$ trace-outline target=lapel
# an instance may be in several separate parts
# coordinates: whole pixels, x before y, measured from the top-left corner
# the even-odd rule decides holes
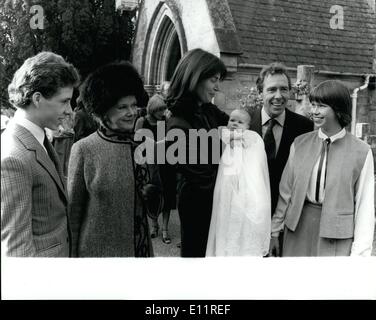
[[[291,143],[291,131],[293,127],[291,115],[291,113],[286,107],[286,114],[284,126],[282,132],[282,134],[280,143],[278,151],[276,157],[277,158],[283,153],[284,153],[286,150],[288,154],[290,149]]]
[[[302,159],[302,161],[295,161],[298,165],[296,177],[299,177],[300,184],[298,190],[299,190],[306,194],[308,187],[312,174],[313,168],[319,157],[320,157],[322,145],[322,140],[318,136],[317,131],[312,140],[308,142],[310,144],[309,148],[305,152],[305,154],[296,155],[296,153],[294,157]]]
[[[35,152],[36,160],[50,175],[53,179],[57,185],[66,200],[67,200],[67,197],[62,177],[61,178],[61,173],[58,172],[54,164],[46,152],[37,140],[28,130],[23,127],[19,125],[15,124],[14,127],[14,134],[20,141],[24,145],[26,149],[31,150]],[[53,149],[53,155],[58,164],[59,162],[56,152]]]
[[[251,130],[252,130],[258,133],[261,137],[262,139],[262,132],[261,115],[261,109],[257,109],[253,114],[251,122],[251,127],[250,125]]]

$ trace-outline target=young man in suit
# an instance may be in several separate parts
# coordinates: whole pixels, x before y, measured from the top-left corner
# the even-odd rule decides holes
[[[313,130],[313,122],[305,117],[297,114],[287,109],[287,104],[289,99],[291,87],[291,80],[284,65],[280,63],[272,63],[261,70],[257,83],[258,91],[262,94],[263,100],[263,108],[254,112],[251,125],[251,129],[257,132],[263,137],[265,145],[265,150],[267,155],[270,179],[272,208],[272,214],[273,214],[277,204],[279,193],[279,185],[282,173],[288,159],[290,147],[295,138],[300,135]]]
[[[45,128],[56,130],[67,112],[71,112],[70,101],[72,97],[73,91],[79,80],[79,76],[77,70],[60,56],[50,52],[42,52],[28,59],[24,63],[16,72],[8,89],[10,101],[17,109],[14,117],[1,137],[1,231],[2,255],[17,257],[69,257],[70,236],[67,211],[67,199],[64,179],[58,157],[51,144],[46,137]]]

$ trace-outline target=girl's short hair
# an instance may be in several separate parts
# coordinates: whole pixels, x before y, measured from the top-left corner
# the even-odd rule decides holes
[[[342,128],[346,126],[351,123],[352,116],[351,115],[352,103],[350,93],[348,88],[341,82],[337,80],[327,80],[317,85],[311,92],[309,96],[309,99],[311,103],[313,102],[325,104],[331,107],[336,115],[338,121]]]
[[[163,110],[167,109],[167,106],[165,100],[162,95],[158,94],[154,94],[149,100],[147,107],[147,114],[152,115],[161,110]]]
[[[109,110],[111,108],[122,98],[128,96],[135,96],[138,104],[144,100],[144,89],[142,80],[139,74],[133,66],[128,62],[115,62],[103,66],[97,69],[86,78],[83,84],[80,88],[80,96],[85,107],[89,114],[91,114],[102,120]]]

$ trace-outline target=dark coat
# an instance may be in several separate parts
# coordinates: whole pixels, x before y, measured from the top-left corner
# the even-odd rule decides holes
[[[214,141],[210,141],[207,147],[207,163],[200,162],[200,153],[196,147],[186,139],[187,143],[186,148],[186,161],[196,157],[196,164],[188,163],[178,163],[176,166],[177,170],[180,175],[178,191],[178,207],[181,223],[181,237],[182,241],[181,254],[184,257],[204,257],[205,255],[212,210],[212,205],[215,182],[218,166],[218,162],[213,164],[211,151]],[[168,121],[166,130],[179,129],[184,131],[187,138],[189,129],[203,129],[207,131],[226,125],[230,117],[213,104],[205,104],[200,107],[191,99],[186,99],[183,101],[178,102],[170,109],[173,115]],[[201,145],[198,140],[197,146]]]
[[[290,147],[296,137],[313,130],[314,126],[312,121],[303,116],[286,109],[286,116],[283,130],[280,145],[275,159],[269,165],[270,184],[271,188],[272,212],[273,215],[278,201],[279,191],[279,184],[281,179],[282,173],[288,159]],[[261,112],[261,108],[253,114],[251,125],[251,130],[255,130],[262,138]]]
[[[226,126],[230,117],[215,105],[210,103],[202,105],[200,109],[192,100],[187,99],[179,103],[175,108],[171,108],[173,115],[167,122],[167,131],[174,129],[180,129],[184,131],[188,138],[188,129],[203,129],[208,131],[212,129],[216,129],[220,126]],[[213,164],[211,150],[212,144],[209,144],[208,149],[208,164],[200,163],[199,152],[187,143],[187,163],[185,164],[177,164],[177,170],[182,176],[182,182],[193,184],[200,188],[214,188],[215,180],[219,161],[215,161]],[[188,160],[192,158],[192,153],[197,151],[197,164],[189,164]],[[194,111],[190,113],[186,112],[187,108]],[[202,114],[207,121],[203,120]],[[199,140],[197,144],[199,147]]]
[[[88,136],[97,130],[98,126],[94,119],[87,113],[85,109],[81,108],[81,109],[77,110],[74,117],[74,127],[73,125],[74,133],[74,142],[79,141],[79,140]]]

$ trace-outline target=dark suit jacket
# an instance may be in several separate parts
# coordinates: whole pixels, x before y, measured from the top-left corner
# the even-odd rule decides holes
[[[67,199],[61,166],[56,167],[43,148],[32,134],[25,128],[16,124],[11,124],[1,136],[1,233],[2,249],[7,256],[24,257],[69,257],[70,236],[67,212]],[[57,154],[53,153],[54,160],[58,162]]]
[[[275,160],[269,163],[269,170],[271,191],[272,209],[272,214],[273,214],[277,204],[279,192],[279,185],[282,173],[288,159],[290,147],[296,137],[313,130],[313,122],[305,117],[290,111],[286,108],[286,116],[280,144]],[[251,130],[258,132],[262,138],[261,109],[253,114],[251,125]]]

